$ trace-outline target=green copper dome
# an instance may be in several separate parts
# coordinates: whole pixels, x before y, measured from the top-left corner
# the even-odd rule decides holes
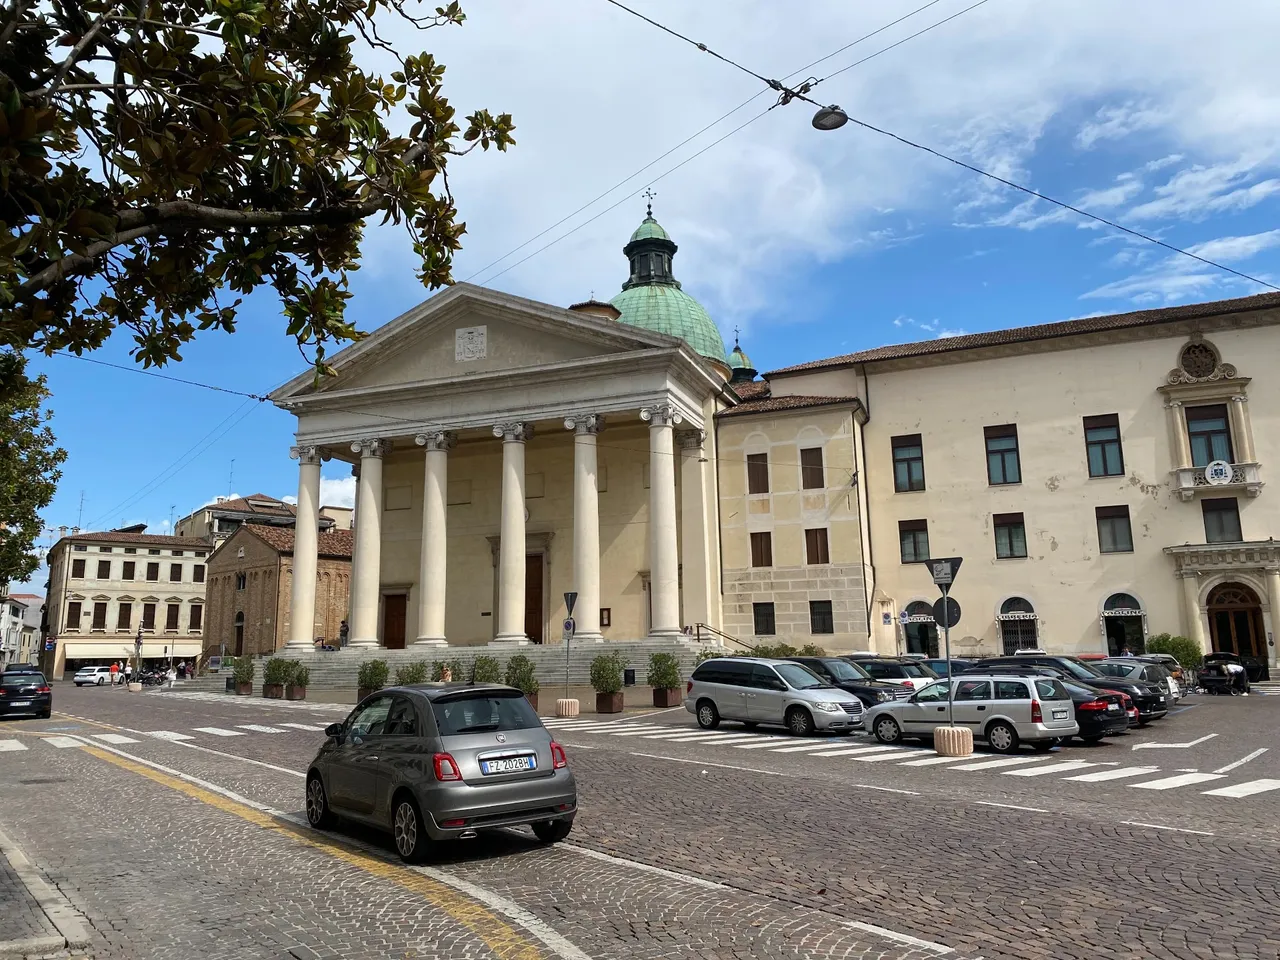
[[[735,346],[728,356],[729,365],[731,369],[754,369],[749,358],[741,348],[739,344],[735,341]]]
[[[697,353],[720,364],[725,364],[725,347],[717,326],[700,303],[682,290],[672,273],[672,260],[678,248],[667,233],[653,217],[650,211],[622,250],[630,261],[631,271],[622,291],[609,302],[620,312],[619,322],[683,339]]]

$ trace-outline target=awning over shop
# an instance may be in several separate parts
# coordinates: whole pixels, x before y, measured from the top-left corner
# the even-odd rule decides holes
[[[79,640],[58,642],[65,647],[65,659],[94,659],[107,660],[132,658],[135,648],[132,642],[113,639],[108,641],[96,642]],[[145,637],[141,652],[144,659],[157,659],[171,655],[178,658],[199,656],[202,649],[201,638],[150,639]]]

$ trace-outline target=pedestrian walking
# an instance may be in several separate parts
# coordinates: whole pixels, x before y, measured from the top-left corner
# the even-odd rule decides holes
[[[126,663],[124,670],[124,683],[127,685],[132,679],[133,668],[131,663]]]
[[[119,666],[118,662],[112,662],[109,668],[110,680],[111,685],[114,686],[118,684],[119,680]]]
[[[169,689],[173,688],[175,680],[177,676],[177,672],[171,665],[167,672],[167,684]]]
[[[178,670],[178,676],[185,680],[187,677],[187,666],[185,660],[184,660],[179,663]]]

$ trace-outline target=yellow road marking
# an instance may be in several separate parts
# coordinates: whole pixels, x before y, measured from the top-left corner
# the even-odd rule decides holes
[[[542,960],[543,955],[539,948],[491,911],[447,886],[406,868],[358,853],[335,842],[302,832],[285,824],[268,814],[91,745],[85,745],[84,752],[251,823],[328,854],[338,860],[372,875],[392,882],[420,896],[476,935],[500,960]]]

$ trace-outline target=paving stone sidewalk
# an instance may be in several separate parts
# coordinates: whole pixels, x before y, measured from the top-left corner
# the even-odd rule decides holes
[[[9,862],[7,856],[0,856],[0,957],[19,953],[18,944],[38,940],[57,939],[58,945],[62,942],[55,928],[38,903]]]
[[[68,956],[67,950],[73,951],[77,956],[88,956],[82,952],[88,944],[79,916],[54,890],[12,839],[0,830],[0,957],[29,957]]]

